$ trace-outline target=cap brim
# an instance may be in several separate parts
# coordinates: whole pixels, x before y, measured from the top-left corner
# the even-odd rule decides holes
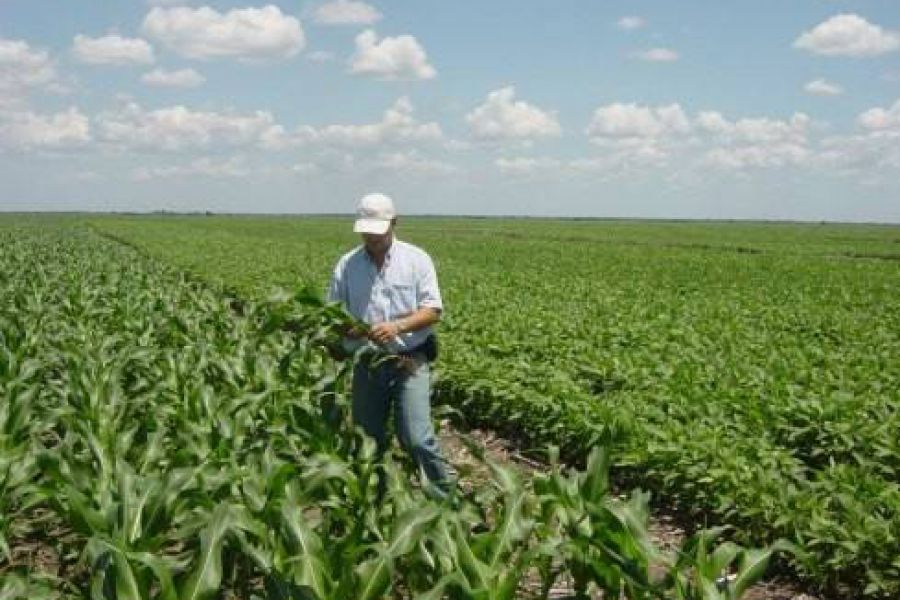
[[[389,229],[391,222],[390,220],[376,219],[356,219],[354,226],[354,233],[366,233],[380,235],[385,234]]]

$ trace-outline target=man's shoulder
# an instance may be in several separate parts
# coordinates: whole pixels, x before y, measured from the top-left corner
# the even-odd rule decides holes
[[[394,243],[396,243],[401,251],[405,254],[415,259],[424,260],[431,260],[430,255],[423,249],[410,243],[400,240],[395,239]]]
[[[345,268],[349,265],[357,262],[363,258],[364,247],[361,245],[355,247],[341,256],[336,265],[337,270]]]

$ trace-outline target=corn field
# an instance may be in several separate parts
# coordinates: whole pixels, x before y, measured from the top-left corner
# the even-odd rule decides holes
[[[21,221],[0,226],[0,393],[0,598],[187,599],[213,598],[334,599],[418,598],[495,599],[523,597],[524,580],[539,581],[537,597],[545,597],[560,579],[571,581],[572,597],[677,598],[737,598],[762,576],[771,555],[785,545],[749,550],[721,538],[722,530],[700,530],[674,555],[655,549],[647,535],[647,496],[637,491],[623,500],[610,493],[608,453],[594,448],[583,471],[554,466],[526,483],[511,469],[492,464],[492,483],[471,494],[436,500],[402,456],[378,458],[373,445],[349,424],[347,365],[332,363],[323,347],[348,316],[306,294],[284,295],[260,303],[243,302],[89,230],[66,223]]]
[[[652,492],[654,500],[696,522],[731,525],[731,538],[745,545],[764,545],[786,538],[804,552],[786,559],[793,574],[812,590],[834,597],[896,598],[900,593],[900,288],[900,235],[896,226],[837,224],[646,222],[508,219],[407,218],[400,221],[399,237],[425,247],[434,256],[448,308],[439,329],[443,347],[435,400],[463,413],[468,421],[514,438],[540,460],[555,445],[569,462],[581,463],[598,443],[609,447],[616,479]],[[357,242],[344,219],[317,217],[102,217],[83,219],[90,227],[247,298],[266,299],[275,285],[294,290],[303,281],[324,289],[335,256]]]

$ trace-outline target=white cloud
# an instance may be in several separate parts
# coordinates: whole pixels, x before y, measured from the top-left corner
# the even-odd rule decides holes
[[[408,79],[416,79],[420,80],[431,79],[436,76],[436,70],[429,62],[425,51],[415,38],[409,34],[395,37],[384,37],[379,41],[375,32],[371,30],[366,30],[355,37],[356,50],[349,62],[351,72],[356,74],[373,75],[385,80]]]
[[[811,157],[811,150],[804,145],[789,143],[780,143],[768,145],[757,145],[713,148],[706,153],[704,163],[710,166],[731,170],[742,170],[750,168],[778,168],[793,165],[801,165]]]
[[[489,93],[484,103],[467,114],[465,118],[476,138],[486,140],[531,139],[545,137],[556,137],[561,135],[561,128],[555,111],[546,111],[520,100],[515,100],[515,88],[511,85]]]
[[[302,50],[305,44],[305,37],[300,21],[292,16],[283,14],[277,6],[268,5],[261,8],[234,9],[223,14],[207,6],[194,9],[189,7],[153,8],[144,19],[143,30],[146,34],[182,56],[194,59],[208,59],[222,57],[235,57],[252,60],[283,58],[294,56]]]
[[[315,166],[324,173],[333,174],[359,174],[363,168],[352,153],[342,150],[338,150],[327,148],[316,157]]]
[[[206,81],[205,77],[193,69],[188,68],[172,71],[167,71],[163,69],[156,69],[142,75],[141,80],[144,84],[159,87],[165,87],[188,88],[200,86]]]
[[[810,117],[800,112],[785,120],[764,117],[730,120],[715,111],[702,112],[691,119],[678,104],[656,107],[617,103],[597,108],[586,132],[593,143],[605,151],[601,156],[571,162],[569,166],[578,171],[605,173],[691,164],[692,160],[702,167],[738,171],[755,168],[776,168],[812,164],[816,155],[809,142]]]
[[[653,48],[647,50],[633,53],[632,56],[637,59],[649,62],[673,62],[677,61],[679,57],[678,53],[673,50],[666,48]]]
[[[816,157],[817,163],[832,171],[858,177],[867,174],[872,174],[873,170],[884,169],[893,172],[900,168],[900,126],[893,129],[889,128],[869,130],[862,134],[832,136],[822,140]],[[892,177],[897,176],[892,172]]]
[[[149,111],[132,102],[119,111],[101,113],[97,118],[100,139],[116,146],[133,149],[176,151],[195,148],[228,147],[258,145],[263,145],[268,136],[279,127],[270,113],[263,111],[245,114],[193,111],[181,105]]]
[[[145,40],[138,38],[124,38],[118,35],[114,34],[96,38],[92,38],[79,34],[73,40],[72,53],[79,62],[98,65],[114,65],[119,66],[152,64],[155,60],[153,49]]]
[[[240,178],[250,174],[251,170],[246,167],[241,159],[234,157],[222,160],[215,160],[208,157],[203,157],[192,160],[191,163],[158,167],[141,167],[132,171],[132,178],[137,181],[148,181],[154,179],[166,179],[182,177],[193,177],[198,176],[214,178]]]
[[[458,171],[457,167],[448,163],[420,157],[415,151],[403,152],[383,153],[374,160],[371,165],[373,169],[392,172],[403,175],[448,175]]]
[[[442,141],[443,133],[437,122],[420,122],[415,118],[413,106],[407,97],[402,97],[387,109],[379,122],[364,124],[333,124],[317,128],[307,125],[302,125],[289,132],[267,111],[245,113],[196,111],[180,105],[149,111],[130,100],[121,109],[101,113],[97,118],[98,138],[107,144],[124,149],[174,151],[254,146],[268,150],[283,150],[295,146],[316,145],[326,147],[361,148],[387,144],[410,144]]]
[[[32,49],[27,42],[19,40],[0,39],[0,107],[16,105],[22,101],[30,91],[37,89],[51,89],[58,84],[55,65],[46,51]]]
[[[691,129],[690,122],[679,104],[655,107],[640,106],[635,104],[614,103],[597,108],[586,130],[587,135],[595,141],[605,138],[649,138],[688,133]]]
[[[364,2],[351,0],[334,0],[318,7],[314,13],[314,19],[317,23],[325,25],[371,25],[382,19],[382,14],[374,7]]]
[[[801,34],[794,42],[794,47],[825,56],[869,57],[900,49],[900,34],[888,31],[855,14],[839,14],[818,25],[814,28]]]
[[[804,87],[804,90],[811,95],[824,96],[834,96],[843,94],[844,92],[843,88],[836,84],[827,81],[823,79],[817,79],[807,83]]]
[[[90,124],[88,118],[77,109],[73,107],[64,112],[47,115],[37,114],[32,111],[3,113],[0,117],[0,142],[5,146],[23,150],[38,149],[60,149],[81,146],[91,141]]]
[[[610,144],[602,155],[569,161],[565,166],[577,173],[586,173],[597,174],[615,177],[621,177],[637,171],[645,172],[651,169],[659,169],[668,165],[670,150],[654,142],[646,140],[632,140],[627,143]]]
[[[500,157],[494,161],[494,165],[501,171],[507,174],[516,175],[524,175],[542,171],[557,170],[561,168],[562,164],[558,159],[547,157],[540,157],[536,158],[528,157],[514,157],[512,158]]]
[[[722,142],[739,144],[740,143],[805,143],[811,119],[805,113],[796,113],[788,120],[782,120],[766,118],[744,118],[733,121],[729,121],[718,112],[706,111],[699,114],[696,120],[696,124],[700,130],[715,136]]]
[[[570,162],[570,166],[579,171],[601,172],[606,171],[629,171],[637,169],[658,168],[666,165],[673,151],[679,144],[676,140],[663,137],[658,138],[642,137],[630,137],[626,138],[595,138],[592,142],[604,151],[601,156],[585,160],[578,160]]]
[[[623,16],[617,23],[617,27],[624,30],[632,30],[644,27],[646,25],[646,21],[641,16]]]
[[[859,115],[857,119],[858,123],[865,128],[872,131],[894,129],[900,131],[900,100],[897,100],[892,106],[886,109],[878,107],[870,109]]]
[[[423,142],[436,141],[443,139],[443,133],[439,124],[435,122],[421,123],[415,118],[412,104],[406,96],[396,100],[394,105],[386,110],[380,122],[360,125],[346,124],[335,124],[326,126],[314,132],[312,136],[315,141],[348,146],[368,146],[385,143]]]
[[[786,120],[765,117],[743,118],[732,121],[713,110],[699,113],[695,121],[699,131],[708,135],[706,151],[701,164],[727,170],[740,171],[749,169],[776,168],[813,164],[816,159],[816,153],[809,140],[811,120],[805,113],[796,113]]]
[[[586,176],[608,179],[637,176],[653,171],[675,177],[692,177],[712,169],[741,177],[748,177],[760,170],[791,169],[809,172],[820,169],[837,176],[887,179],[900,170],[900,100],[887,107],[871,109],[860,114],[856,120],[863,131],[857,134],[822,138],[814,134],[821,132],[808,115],[798,112],[784,119],[766,116],[729,118],[714,110],[689,115],[677,104],[655,107],[619,103],[598,107],[586,132],[598,153],[568,161],[557,157],[499,157],[492,163],[498,171],[511,176],[568,178]]]

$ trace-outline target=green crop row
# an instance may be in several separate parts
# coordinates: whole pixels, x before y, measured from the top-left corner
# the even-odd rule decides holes
[[[421,219],[400,222],[400,236],[423,246],[435,257],[448,310],[441,331],[443,347],[438,388],[441,400],[461,407],[470,420],[479,421],[540,448],[553,443],[577,462],[597,440],[611,441],[623,476],[657,491],[658,502],[703,518],[735,525],[748,543],[786,537],[806,547],[816,560],[793,565],[810,582],[841,595],[896,596],[900,591],[900,462],[900,396],[900,261],[895,260],[900,232],[892,227]],[[357,241],[340,219],[215,218],[95,219],[92,226],[129,240],[148,252],[251,297],[264,298],[274,285],[293,289],[305,281],[324,288],[334,259]]]
[[[334,307],[311,306],[308,297],[288,297],[239,305],[219,290],[198,283],[121,245],[65,223],[0,224],[0,397],[0,592],[1,598],[192,599],[223,597],[286,599],[407,598],[498,599],[518,597],[528,586],[534,597],[546,597],[555,583],[568,578],[575,598],[586,598],[596,590],[631,598],[737,598],[762,575],[774,548],[751,550],[716,540],[717,530],[698,532],[674,555],[662,553],[648,541],[646,496],[637,492],[624,501],[610,495],[608,454],[594,450],[584,471],[566,471],[557,466],[525,483],[513,470],[493,465],[493,479],[472,496],[435,500],[413,480],[414,471],[406,462],[376,458],[373,443],[351,429],[347,404],[347,366],[333,364],[323,347],[347,317]],[[386,492],[379,495],[378,476],[384,479]]]

